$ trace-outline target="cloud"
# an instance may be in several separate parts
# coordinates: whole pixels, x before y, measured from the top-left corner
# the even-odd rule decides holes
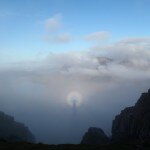
[[[150,54],[149,50],[150,48],[149,41],[138,38],[135,40],[131,38],[119,41],[112,44],[101,47],[97,45],[83,52],[76,51],[61,53],[52,53],[42,59],[30,62],[20,63],[13,65],[7,69],[0,69],[0,95],[0,109],[10,114],[13,114],[17,120],[26,123],[30,128],[37,138],[38,141],[54,144],[67,143],[78,143],[82,136],[89,126],[95,126],[103,128],[106,132],[110,134],[112,121],[117,113],[122,109],[127,106],[133,105],[139,97],[140,93],[145,91],[149,88],[150,82]],[[77,110],[77,122],[72,115],[72,110],[67,103],[67,95],[73,91],[77,91],[83,96],[82,105]],[[138,40],[138,44],[134,42]],[[78,128],[75,126],[78,124]]]
[[[129,39],[124,39],[120,41],[113,44],[102,47],[101,47],[98,45],[94,46],[90,48],[92,51],[93,55],[101,55],[107,57],[108,57],[114,60],[113,63],[115,62],[115,64],[120,65],[123,67],[127,67],[129,69],[134,69],[141,70],[146,69],[144,70],[149,70],[150,60],[150,52],[149,50],[150,46],[149,42],[149,38],[127,38]]]
[[[99,32],[95,32],[90,34],[85,37],[86,40],[89,41],[100,42],[100,41],[108,39],[110,36],[110,32],[105,31],[101,31]]]
[[[98,45],[91,47],[89,51],[85,52],[71,52],[59,54],[51,54],[53,55],[47,57],[48,62],[49,66],[53,67],[59,72],[67,74],[76,74],[90,76],[97,76],[100,78],[105,75],[105,76],[112,77],[112,79],[116,77],[129,79],[138,78],[136,79],[143,78],[147,78],[150,74],[150,68],[149,70],[150,62],[150,50],[149,52],[150,47],[149,42],[147,39],[143,38],[130,38],[128,39],[122,40],[112,44],[108,45],[102,47]]]
[[[53,43],[61,43],[59,44],[63,43],[67,43],[71,41],[72,39],[71,35],[67,33],[63,33],[58,35],[55,35],[51,36],[53,35],[48,35],[43,38],[48,42]]]
[[[66,43],[71,41],[72,38],[71,37],[68,33],[65,33],[60,35],[56,38],[56,42],[62,43]]]
[[[44,21],[45,22],[46,34],[45,34],[43,39],[47,42],[57,44],[62,44],[69,43],[72,39],[71,35],[67,32],[64,31],[62,21],[62,16],[59,12],[59,14],[55,14],[53,17],[49,18]]]
[[[149,42],[150,44],[150,37],[139,37],[141,38],[136,37],[134,38],[128,38],[124,39],[119,42],[121,44],[129,44],[127,45],[132,44],[137,44],[137,45],[141,44],[145,44],[150,45]]]
[[[44,59],[43,60],[32,65],[29,70],[33,70],[31,68],[34,70],[40,69],[41,70],[48,73],[56,73],[72,75],[78,75],[93,76],[101,78],[101,76],[103,77],[104,75],[110,77],[115,78],[115,77],[136,79],[141,78],[148,77],[150,74],[150,50],[149,52],[150,47],[149,42],[147,39],[143,38],[128,38],[130,39],[121,40],[112,44],[108,45],[102,47],[98,45],[92,47],[87,51],[81,52],[71,51],[73,52],[59,53],[53,53],[49,55]],[[69,38],[67,34],[64,34],[58,38],[56,37],[50,40],[55,40],[55,42],[68,42]],[[24,68],[21,64],[19,68]],[[32,64],[30,63],[25,63],[28,64]],[[126,72],[126,74],[123,73]]]
[[[128,39],[122,40],[112,44],[108,45],[102,47],[98,45],[91,47],[89,51],[82,52],[78,52],[74,51],[75,52],[58,53],[54,53],[49,55],[42,61],[32,66],[29,70],[32,68],[38,72],[38,68],[42,72],[46,72],[47,74],[56,73],[65,75],[74,76],[98,78],[103,80],[105,78],[114,80],[114,78],[121,78],[124,80],[128,79],[132,80],[133,78],[138,80],[139,79],[146,78],[148,79],[150,75],[150,53],[149,49],[150,49],[149,41],[140,38],[136,38],[136,40],[134,39],[130,38]],[[68,42],[63,39],[62,41],[61,37],[58,41],[58,39],[54,42]],[[21,65],[20,68],[24,68]],[[40,64],[39,66],[37,65]]]
[[[63,27],[61,26],[63,26],[61,22],[62,16],[60,13],[58,14],[56,14],[50,18],[49,18],[45,20],[45,24],[46,30],[52,32],[57,30],[61,28]]]

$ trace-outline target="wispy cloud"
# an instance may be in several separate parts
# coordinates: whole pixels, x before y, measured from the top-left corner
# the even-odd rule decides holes
[[[61,34],[54,36],[56,35],[48,35],[43,38],[48,42],[53,43],[61,43],[59,44],[63,43],[67,43],[71,41],[72,39],[71,35],[67,33],[63,33]]]
[[[63,27],[62,18],[62,14],[60,13],[58,14],[56,14],[50,18],[46,19],[44,23],[46,31],[46,35],[44,35],[44,40],[47,42],[57,44],[62,44],[69,43],[72,39],[71,35],[67,32],[64,31]]]
[[[128,45],[126,44],[130,45],[128,44],[135,45],[136,44],[137,45],[141,44],[139,45],[143,44],[141,45],[145,44],[150,45],[150,37],[135,37],[133,38],[127,38],[120,41],[120,44],[123,44]]]
[[[104,31],[98,31],[100,32],[95,32],[90,34],[85,37],[85,38],[87,41],[100,42],[100,41],[108,39],[110,36],[111,35],[110,32]]]
[[[61,21],[62,20],[62,16],[59,12],[59,14],[56,14],[50,18],[46,19],[45,22],[45,27],[47,31],[53,32],[63,27],[63,25]]]

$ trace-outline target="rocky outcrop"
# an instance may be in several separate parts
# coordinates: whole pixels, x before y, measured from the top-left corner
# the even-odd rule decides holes
[[[2,139],[13,142],[18,141],[34,142],[34,137],[30,131],[25,125],[24,127],[24,124],[16,122],[13,117],[10,116],[5,114],[6,113],[0,112],[0,139]]]
[[[143,93],[135,105],[136,106],[126,108],[118,115],[115,118],[113,122],[112,129],[112,141],[119,142],[131,143],[136,142],[150,142],[150,89],[147,93]]]
[[[93,127],[90,127],[83,137],[82,142],[81,140],[81,144],[96,145],[107,144],[109,141],[109,139],[102,129]]]

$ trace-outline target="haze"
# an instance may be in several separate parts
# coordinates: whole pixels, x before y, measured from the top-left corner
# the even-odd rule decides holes
[[[114,118],[124,107],[133,105],[137,100],[142,92],[146,91],[150,86],[150,37],[149,28],[150,24],[149,9],[150,1],[146,0],[128,0],[124,1],[114,0],[115,1],[107,0],[43,0],[27,0],[23,1],[17,0],[1,0],[0,3],[0,110],[6,113],[14,116],[16,120],[25,123],[36,137],[37,142],[53,144],[70,143],[79,143],[84,133],[90,127],[100,127],[109,135],[111,135],[111,125]],[[76,114],[72,105],[68,101],[68,95],[73,92],[77,92],[80,96],[76,96],[80,101],[76,108]]]

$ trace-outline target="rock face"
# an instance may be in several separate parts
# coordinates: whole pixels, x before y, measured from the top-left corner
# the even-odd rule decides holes
[[[83,137],[82,142],[81,140],[81,144],[95,145],[106,144],[109,142],[109,138],[107,137],[102,129],[93,127],[90,127]]]
[[[24,124],[16,122],[13,117],[10,116],[5,114],[6,113],[0,112],[0,139],[2,139],[13,142],[18,141],[34,142],[34,137],[27,127],[24,126]]]
[[[149,89],[147,93],[143,93],[135,105],[136,106],[126,108],[118,115],[115,118],[113,122],[112,129],[112,140],[118,142],[126,142],[130,143],[137,142],[150,142],[150,91]]]

